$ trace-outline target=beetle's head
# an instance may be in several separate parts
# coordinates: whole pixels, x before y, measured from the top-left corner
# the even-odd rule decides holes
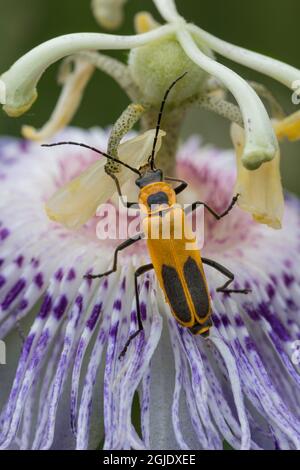
[[[163,181],[163,174],[162,170],[158,169],[151,169],[151,168],[150,164],[148,164],[143,167],[139,169],[141,176],[138,177],[135,182],[137,186],[141,189],[146,186],[150,184]]]

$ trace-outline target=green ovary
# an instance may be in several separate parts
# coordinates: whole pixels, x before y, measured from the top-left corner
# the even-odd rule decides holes
[[[208,77],[207,73],[203,71],[187,57],[183,50],[175,38],[169,38],[157,41],[145,46],[133,49],[129,55],[129,64],[132,77],[142,92],[144,97],[150,104],[155,105],[160,103],[165,92],[172,82],[182,74],[188,72],[187,77],[176,85],[176,90],[171,93],[169,101],[172,104],[178,104],[182,101],[199,93],[205,84]],[[211,51],[205,50],[201,45],[201,50],[211,56]]]

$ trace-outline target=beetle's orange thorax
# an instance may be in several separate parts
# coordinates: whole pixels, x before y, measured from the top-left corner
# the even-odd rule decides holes
[[[154,214],[173,207],[176,202],[176,195],[172,187],[168,183],[164,182],[156,182],[148,185],[144,187],[140,190],[139,199],[139,203],[142,207],[142,210],[148,214]]]

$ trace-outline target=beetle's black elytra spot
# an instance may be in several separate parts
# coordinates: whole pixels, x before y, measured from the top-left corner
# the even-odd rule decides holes
[[[193,258],[189,257],[184,266],[184,274],[187,285],[197,314],[199,318],[204,318],[208,315],[210,308],[210,300],[208,295],[204,278],[196,262]]]
[[[186,298],[183,287],[177,272],[175,268],[169,266],[163,265],[162,268],[162,277],[164,284],[165,291],[170,303],[171,307],[178,319],[184,323],[187,323],[191,321],[191,314]]]

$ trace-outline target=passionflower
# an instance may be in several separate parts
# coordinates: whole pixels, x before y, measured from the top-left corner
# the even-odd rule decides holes
[[[300,336],[299,312],[300,302],[299,275],[299,202],[288,194],[282,231],[275,231],[254,221],[251,216],[237,207],[220,223],[206,215],[204,255],[220,262],[236,274],[236,288],[251,288],[253,294],[228,296],[215,292],[222,282],[222,276],[208,268],[206,272],[213,302],[213,326],[209,339],[195,337],[176,323],[163,299],[154,275],[150,273],[140,280],[140,294],[144,331],[132,341],[124,358],[118,358],[129,336],[137,327],[133,279],[133,270],[149,258],[143,241],[122,255],[117,273],[108,278],[92,282],[82,277],[89,272],[104,272],[111,265],[113,252],[118,240],[99,240],[96,236],[97,217],[93,218],[79,230],[72,231],[48,219],[43,206],[57,189],[97,162],[95,154],[79,147],[59,147],[47,151],[36,144],[12,139],[1,139],[0,144],[1,199],[0,204],[0,303],[0,337],[6,339],[9,352],[10,337],[16,329],[28,329],[13,379],[11,367],[0,366],[1,382],[6,384],[7,392],[1,392],[0,447],[25,449],[100,448],[102,440],[105,449],[222,449],[225,439],[234,449],[300,449],[299,368],[293,359],[294,347]],[[220,212],[228,205],[236,178],[234,153],[201,146],[198,138],[191,138],[181,147],[177,156],[177,174],[191,183],[186,198],[204,200]],[[108,133],[99,129],[88,131],[68,128],[59,138],[65,140],[85,141],[101,149],[106,149]],[[140,433],[133,424],[131,410],[138,394],[140,405]],[[133,159],[136,141],[133,137]],[[31,311],[38,301],[38,310]]]
[[[38,130],[24,125],[22,132],[26,138],[34,140],[45,140],[64,128],[70,122],[78,108],[89,80],[96,69],[110,75],[124,90],[132,102],[113,126],[108,144],[108,153],[117,157],[120,142],[126,133],[141,119],[143,132],[152,128],[163,95],[168,86],[180,75],[187,71],[189,77],[178,85],[170,97],[163,124],[166,135],[159,158],[161,166],[170,173],[173,169],[180,130],[187,110],[194,106],[199,106],[219,114],[244,128],[243,143],[238,161],[249,173],[244,174],[250,185],[254,179],[257,184],[258,178],[251,174],[274,160],[278,164],[279,149],[278,140],[286,137],[292,140],[299,139],[299,111],[287,118],[270,92],[261,85],[248,82],[234,71],[217,61],[216,54],[260,72],[284,84],[298,97],[299,70],[281,62],[241,48],[223,41],[184,19],[177,10],[174,0],[154,0],[155,5],[165,22],[162,26],[144,11],[135,17],[136,35],[124,36],[110,34],[80,33],[57,37],[36,47],[21,58],[0,76],[0,102],[8,116],[20,116],[29,109],[37,98],[37,88],[39,80],[48,67],[63,58],[58,79],[63,88],[57,104],[48,122]],[[117,28],[123,20],[125,0],[92,0],[92,9],[96,18],[101,25],[109,29]],[[257,210],[245,185],[237,183],[241,192],[240,207],[251,211],[254,218],[261,223],[277,228],[281,226],[283,209],[274,214],[271,204]],[[116,50],[129,49],[127,65],[97,51]],[[274,184],[282,192],[280,174],[273,171]],[[225,98],[228,90],[234,98],[236,105]],[[271,120],[261,98],[270,105]],[[116,173],[121,168],[107,164],[107,168]],[[277,121],[274,133],[273,118]],[[267,174],[269,170],[261,170]]]

